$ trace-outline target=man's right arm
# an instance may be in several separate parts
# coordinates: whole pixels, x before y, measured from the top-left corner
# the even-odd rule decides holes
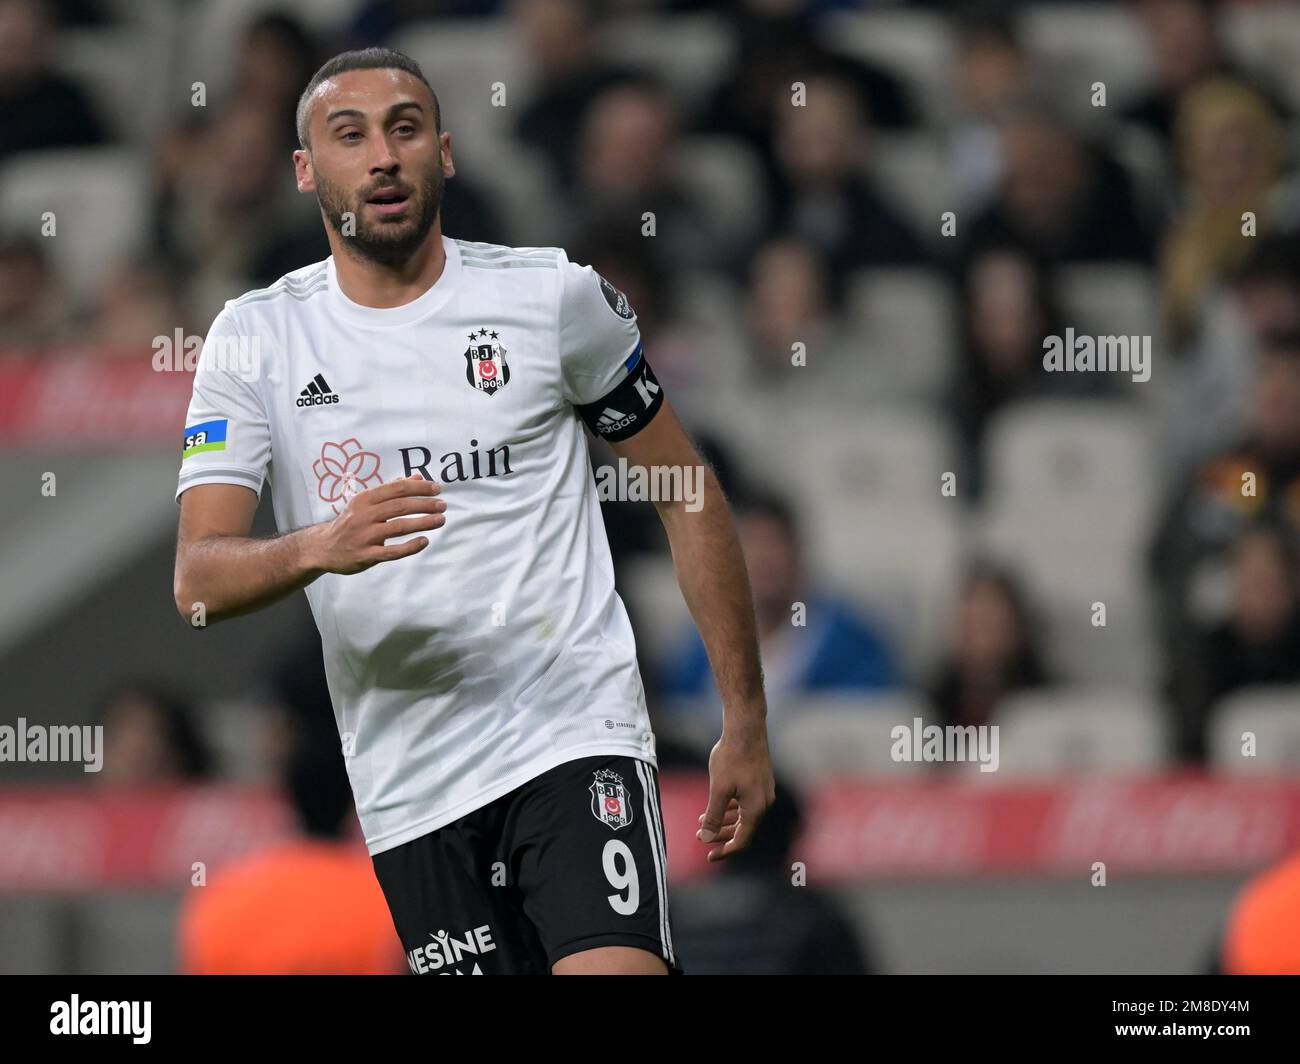
[[[340,514],[332,520],[270,538],[249,537],[257,502],[256,492],[236,485],[213,483],[195,485],[182,493],[173,592],[178,612],[188,620],[201,603],[206,624],[258,610],[307,585],[325,573],[352,574],[377,564],[414,555],[429,545],[424,535],[390,546],[387,539],[436,529],[446,522],[439,484],[414,476],[381,485],[354,495]]]

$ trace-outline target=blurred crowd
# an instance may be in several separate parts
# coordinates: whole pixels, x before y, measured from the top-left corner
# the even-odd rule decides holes
[[[890,10],[924,12],[952,45],[939,94],[837,29],[867,5],[821,0],[602,2],[595,0],[359,0],[326,26],[294,7],[249,6],[219,89],[199,107],[180,98],[154,129],[120,129],[64,57],[63,42],[130,28],[129,7],[93,0],[0,0],[0,189],[12,168],[62,148],[133,153],[147,176],[146,238],[129,260],[100,263],[87,285],[71,285],[45,239],[28,230],[0,233],[0,358],[58,358],[67,350],[136,358],[178,327],[201,335],[222,301],[329,254],[314,200],[296,194],[290,162],[297,95],[320,61],[344,47],[402,43],[451,19],[482,24],[512,43],[528,93],[505,109],[510,156],[533,166],[529,243],[562,245],[629,295],[657,373],[731,491],[752,576],[774,719],[812,696],[856,697],[906,689],[944,723],[994,724],[1007,697],[1065,682],[1039,609],[1045,589],[1014,558],[967,550],[952,586],[945,634],[921,657],[869,596],[818,569],[805,500],[759,465],[730,426],[785,403],[829,402],[866,420],[897,403],[920,410],[955,441],[956,509],[972,523],[990,503],[989,436],[1010,411],[1051,399],[1125,409],[1152,425],[1156,490],[1134,577],[1152,604],[1150,689],[1168,709],[1171,761],[1201,762],[1217,704],[1244,688],[1300,682],[1300,188],[1295,175],[1297,85],[1234,54],[1223,28],[1237,5],[1194,0],[1134,0],[1125,4],[1147,60],[1145,81],[1083,108],[1094,78],[1066,85],[1026,30],[1027,18],[1050,19],[1054,4],[893,4]],[[1044,372],[1043,341],[1068,329],[1126,332],[1106,319],[1079,320],[1068,279],[1080,265],[1125,270],[1158,359],[1152,383],[1137,386],[1122,374]],[[927,284],[951,312],[915,325],[952,352],[938,379],[918,385],[914,366],[881,355],[860,304],[879,277]],[[608,31],[625,18],[673,20],[714,17],[735,47],[684,93],[666,64],[604,47]],[[175,701],[136,694],[111,704],[136,771],[199,776],[211,768]],[[463,165],[447,190],[443,231],[463,239],[515,243],[518,210],[486,167]],[[699,638],[684,630],[643,668],[664,728],[707,710],[711,681]],[[938,168],[955,224],[918,210],[885,175],[911,144],[939,144]],[[609,505],[606,514],[620,571],[665,550],[652,509]],[[688,160],[722,159],[745,209],[720,210]],[[471,144],[479,114],[446,109],[444,127]],[[790,351],[802,344],[817,357],[793,366]],[[794,602],[806,606],[806,623],[790,623]]]

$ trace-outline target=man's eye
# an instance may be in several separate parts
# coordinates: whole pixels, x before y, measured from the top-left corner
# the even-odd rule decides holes
[[[402,135],[408,135],[416,133],[415,127],[409,124],[404,124],[396,128],[396,132]]]
[[[353,130],[343,133],[341,139],[346,140],[354,137],[359,138],[363,135],[358,131]]]

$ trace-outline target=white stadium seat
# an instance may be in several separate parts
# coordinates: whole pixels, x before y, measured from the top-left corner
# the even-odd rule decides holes
[[[1145,397],[1145,391],[1157,389],[1165,348],[1163,338],[1159,331],[1159,317],[1154,308],[1159,307],[1159,294],[1155,276],[1149,269],[1133,264],[1102,263],[1066,265],[1058,269],[1056,294],[1066,316],[1065,325],[1074,327],[1076,334],[1123,336],[1152,335],[1152,380],[1131,389],[1140,398]]]
[[[757,235],[764,221],[766,208],[763,174],[752,150],[731,138],[704,136],[685,136],[676,142],[673,151],[674,173],[699,203],[706,217],[722,238],[727,241],[748,240]]]
[[[1226,5],[1223,15],[1223,31],[1230,53],[1248,69],[1262,72],[1268,86],[1284,93],[1291,107],[1300,109],[1300,81],[1295,74],[1300,65],[1300,14],[1292,2]]]
[[[1000,777],[1052,776],[1061,774],[1138,773],[1159,769],[1166,759],[1166,727],[1159,705],[1148,695],[1139,691],[1076,689],[1029,692],[1009,698],[999,710],[995,722],[1000,728]]]
[[[493,20],[442,19],[410,26],[396,34],[391,46],[417,60],[437,93],[444,117],[444,128],[453,134],[453,150],[465,160],[466,172],[480,178],[484,170],[500,165],[516,117],[529,104],[534,80],[515,35]],[[505,106],[492,106],[495,84],[505,86]]]
[[[1218,703],[1211,718],[1207,740],[1209,759],[1216,769],[1238,775],[1261,774],[1294,774],[1300,771],[1300,685],[1280,685],[1247,688],[1227,696]],[[1243,737],[1246,732],[1254,733],[1255,751],[1254,756],[1243,756]]]
[[[1114,4],[1073,4],[1027,5],[1023,17],[1024,41],[1043,69],[1051,73],[1058,102],[1074,120],[1090,125],[1107,119],[1153,76],[1151,62],[1143,29],[1130,5]],[[1106,84],[1106,109],[1092,106],[1092,87],[1097,81]]]
[[[725,20],[710,14],[683,14],[670,17],[654,16],[629,16],[613,20],[605,34],[604,43],[609,58],[637,69],[645,69],[662,79],[669,91],[674,93],[681,103],[688,106],[697,102],[711,89],[721,74],[729,68],[736,45],[735,35]]]
[[[911,727],[915,717],[926,717],[926,704],[906,694],[824,698],[809,700],[796,711],[774,723],[772,737],[773,757],[777,770],[786,773],[801,787],[835,776],[865,778],[896,778],[919,774],[930,767],[923,763],[893,761],[891,729],[900,724]]]
[[[863,350],[887,367],[886,372],[897,396],[917,400],[939,401],[956,365],[954,338],[957,326],[955,296],[947,280],[930,270],[896,268],[861,270],[849,281],[848,304],[856,326],[861,333]]]
[[[871,149],[870,169],[886,202],[902,211],[916,232],[929,244],[937,244],[941,239],[941,217],[944,212],[957,209],[952,160],[948,149],[935,134],[927,133],[881,133],[874,134]]]
[[[58,149],[19,155],[0,167],[0,224],[16,234],[41,239],[43,212],[54,212],[57,235],[45,242],[60,282],[68,285],[75,296],[84,296],[124,261],[142,252],[148,233],[147,217],[149,188],[147,161],[134,151],[114,148]]]
[[[989,501],[1061,506],[1080,498],[1108,501],[1126,496],[1148,501],[1158,490],[1151,468],[1152,436],[1148,421],[1140,409],[1121,401],[1047,399],[1013,404],[997,413],[990,426],[987,439]]]
[[[877,10],[868,12],[834,12],[822,19],[819,26],[822,43],[832,49],[885,68],[900,78],[927,119],[941,121],[949,117],[953,103],[953,62],[955,55],[955,41],[950,21],[938,13],[893,10]]]

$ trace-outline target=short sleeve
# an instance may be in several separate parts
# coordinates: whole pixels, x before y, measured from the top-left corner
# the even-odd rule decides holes
[[[234,484],[247,487],[260,494],[271,460],[270,430],[265,407],[258,385],[262,372],[261,353],[256,337],[241,331],[234,309],[228,304],[213,321],[197,364],[191,401],[186,415],[181,444],[181,464],[176,498],[189,488],[206,483]]]
[[[560,265],[559,347],[565,395],[594,434],[615,441],[628,438],[649,423],[662,404],[664,395],[645,357],[634,311],[625,295],[591,267],[574,264],[565,256]]]

